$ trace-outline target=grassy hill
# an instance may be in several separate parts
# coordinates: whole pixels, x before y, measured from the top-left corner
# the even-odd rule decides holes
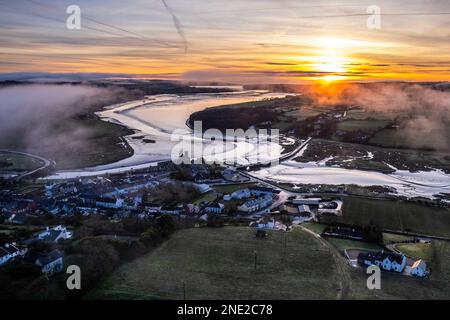
[[[153,252],[121,267],[90,295],[90,298],[119,299],[129,298],[146,299],[183,299],[183,281],[186,287],[186,299],[336,299],[341,292],[341,276],[330,248],[309,234],[298,229],[289,233],[273,232],[265,239],[256,239],[254,230],[246,227],[227,227],[218,229],[208,228],[182,230],[176,233],[170,240]],[[256,269],[255,271],[255,250],[257,254]]]
[[[87,299],[184,299],[202,299],[443,299],[448,298],[450,290],[450,268],[447,263],[450,257],[450,242],[433,241],[433,259],[429,264],[433,270],[429,279],[421,279],[383,272],[381,279],[381,290],[368,290],[366,286],[367,277],[363,269],[356,269],[349,266],[344,257],[340,256],[336,247],[326,241],[298,228],[290,232],[270,232],[266,239],[257,239],[252,229],[245,227],[227,227],[223,228],[198,228],[181,230],[155,251],[122,266],[102,282],[100,286],[88,295]],[[257,261],[255,270],[255,250],[257,254]]]

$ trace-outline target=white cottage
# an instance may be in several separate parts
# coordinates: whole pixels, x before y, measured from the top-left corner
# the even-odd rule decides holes
[[[48,227],[43,231],[38,234],[38,239],[43,241],[50,242],[58,242],[62,240],[68,239],[72,237],[72,232],[68,231],[66,227],[59,225],[57,226],[52,228],[48,228]]]
[[[425,277],[427,273],[426,271],[427,267],[425,261],[424,262],[421,258],[420,260],[415,261],[411,267],[411,275],[419,277]]]
[[[403,272],[406,265],[406,257],[403,255],[395,253],[380,251],[382,252],[371,253],[373,252],[361,253],[358,256],[358,263],[365,266],[376,265],[384,270],[388,271]]]
[[[46,255],[41,256],[35,260],[35,265],[41,267],[41,272],[45,274],[51,274],[55,273],[60,272],[63,270],[64,263],[63,262],[63,254],[62,252],[58,250],[54,250]]]
[[[28,250],[24,247],[20,247],[15,244],[16,243],[8,244],[8,243],[0,246],[0,265],[2,265],[13,259],[18,256],[24,256]]]

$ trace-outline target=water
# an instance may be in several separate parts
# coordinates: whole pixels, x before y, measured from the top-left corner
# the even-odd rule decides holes
[[[196,94],[180,96],[176,95],[160,95],[148,96],[145,100],[133,101],[108,107],[98,114],[103,120],[118,123],[139,131],[134,136],[124,137],[134,150],[134,155],[126,159],[113,163],[95,167],[69,171],[59,171],[48,179],[70,178],[122,172],[132,169],[144,168],[150,165],[156,165],[157,161],[169,160],[171,152],[177,142],[171,141],[171,132],[176,129],[184,129],[188,136],[191,132],[186,125],[186,121],[192,113],[211,107],[285,96],[285,94],[251,90],[228,93],[210,94]],[[300,163],[293,161],[288,161],[276,166],[252,173],[258,177],[280,182],[306,184],[328,184],[332,185],[351,184],[366,186],[378,185],[392,187],[400,194],[409,197],[417,196],[430,197],[441,192],[450,193],[450,176],[440,171],[418,172],[414,173],[398,170],[392,174],[325,166],[325,160],[314,163]],[[227,146],[226,150],[218,152],[219,158],[226,159],[237,155],[241,164],[244,164],[261,151],[256,151],[255,144],[244,142],[238,142]],[[263,156],[266,160],[278,158],[282,150],[281,146],[271,144]],[[143,143],[142,139],[132,139],[141,136],[154,140],[156,143]]]
[[[186,126],[186,122],[191,114],[205,109],[209,107],[255,101],[272,98],[286,97],[286,93],[274,93],[261,90],[250,90],[246,91],[236,91],[228,93],[179,95],[156,95],[148,96],[144,99],[106,107],[103,111],[97,113],[102,120],[122,124],[139,132],[125,138],[134,151],[134,155],[128,158],[114,163],[83,169],[58,172],[46,179],[71,178],[122,172],[130,170],[143,168],[149,165],[155,165],[157,161],[169,160],[173,149],[178,142],[170,140],[172,132],[177,129],[184,129],[188,135],[192,131]],[[222,160],[233,158],[237,155],[241,164],[248,162],[248,157],[254,157],[255,148],[251,143],[239,142],[231,146],[227,144],[226,148],[215,156]],[[267,149],[268,154],[264,159],[277,158],[282,150],[281,146],[272,144]],[[142,138],[152,139],[156,143],[145,143]]]

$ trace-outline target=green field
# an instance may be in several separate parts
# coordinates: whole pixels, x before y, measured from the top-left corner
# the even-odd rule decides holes
[[[211,192],[211,191],[201,195],[199,198],[194,201],[193,200],[193,204],[197,204],[198,205],[203,202],[210,202],[215,200],[217,196],[218,195],[214,192]]]
[[[411,130],[401,128],[396,130],[392,129],[384,129],[376,133],[369,141],[370,144],[378,145],[383,147],[398,148],[420,149],[424,149],[426,150],[432,146],[436,146],[434,141],[428,141],[425,139],[413,139],[411,136]],[[430,132],[423,130],[421,131],[417,129],[414,133],[419,137],[423,137],[439,135],[441,137],[450,137],[450,129],[448,127],[442,130]],[[448,150],[448,143],[443,142],[437,146],[440,146],[437,150]]]
[[[321,235],[327,226],[328,225],[326,225],[314,222],[306,222],[301,224],[304,227],[312,231],[317,234]]]
[[[413,232],[426,235],[434,235],[450,237],[450,209],[446,208],[435,208],[424,205],[402,201],[384,200],[375,200],[359,197],[348,196],[344,198],[343,214],[342,217],[327,217],[324,222],[339,222],[354,225],[364,226],[369,225],[371,220],[381,228],[399,231]]]
[[[94,166],[114,162],[128,157],[132,155],[133,151],[131,147],[124,143],[122,137],[133,133],[133,131],[119,125],[101,120],[96,117],[91,116],[89,117],[79,117],[62,119],[56,123],[50,123],[48,135],[51,138],[43,140],[29,146],[22,143],[20,139],[6,143],[0,143],[0,148],[16,150],[24,150],[28,148],[30,153],[38,155],[56,161],[56,169],[69,169]],[[41,161],[24,156],[5,153],[0,153],[0,170],[14,171],[31,170],[42,166]],[[77,132],[83,132],[82,138],[77,136]],[[19,137],[26,133],[17,133]],[[57,142],[64,139],[64,143]]]
[[[433,257],[433,244],[423,243],[408,243],[406,244],[400,244],[396,245],[396,249],[397,249],[406,255],[417,259],[423,259],[428,263],[432,261]]]
[[[367,277],[363,269],[350,267],[343,256],[338,255],[336,249],[325,241],[297,228],[290,232],[270,232],[267,239],[255,239],[254,230],[245,227],[227,227],[223,228],[195,228],[178,231],[173,237],[157,249],[140,258],[121,266],[88,295],[87,299],[183,299],[185,294],[186,299],[370,299],[444,299],[450,297],[450,242],[437,241],[433,243],[433,260],[429,265],[433,270],[429,279],[421,279],[389,273],[382,273],[381,282],[381,290],[368,290],[366,286]],[[255,269],[255,250],[257,254],[257,265]]]
[[[401,115],[401,112],[391,111],[382,112],[378,111],[368,111],[360,109],[355,109],[347,111],[347,115],[346,117],[347,119],[356,120],[390,120],[395,119],[397,116]]]
[[[6,152],[0,152],[0,171],[30,171],[38,168],[44,165],[44,163],[37,159],[23,155]]]
[[[115,162],[131,156],[133,152],[132,148],[126,144],[122,145],[122,137],[133,133],[132,131],[122,126],[95,118],[88,118],[86,119],[69,119],[63,124],[62,128],[55,129],[57,135],[67,134],[68,131],[83,130],[86,132],[85,140],[83,144],[75,140],[69,142],[55,150],[54,146],[50,145],[44,145],[43,148],[50,158],[55,159],[57,169],[69,169],[94,166]]]
[[[251,182],[249,183],[234,184],[220,185],[211,186],[215,191],[219,193],[228,194],[240,189],[248,188],[253,187],[257,184]]]
[[[356,120],[351,119],[340,122],[338,125],[338,130],[349,131],[354,131],[359,130],[370,133],[380,129],[383,128],[389,124],[389,121],[383,120]]]
[[[357,241],[337,238],[327,237],[326,240],[336,247],[336,248],[339,252],[343,252],[345,250],[353,249],[364,250],[375,251],[379,251],[383,249],[380,245],[361,241]]]
[[[186,299],[330,299],[337,298],[341,291],[341,271],[343,258],[336,261],[328,246],[311,235],[299,229],[288,233],[273,232],[265,239],[256,239],[254,230],[246,227],[227,227],[219,229],[207,228],[181,230],[159,248],[143,257],[124,265],[104,281],[98,289],[91,293],[90,298],[119,299],[123,298],[140,299],[183,299],[183,281],[186,287]],[[257,262],[255,271],[255,252],[257,252]]]
[[[413,237],[409,236],[401,235],[390,233],[385,233],[384,231],[383,236],[383,242],[384,244],[388,244],[392,242],[399,242],[404,241],[413,240]]]

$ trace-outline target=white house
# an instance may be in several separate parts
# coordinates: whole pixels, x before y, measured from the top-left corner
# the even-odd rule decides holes
[[[358,256],[358,263],[365,266],[376,265],[384,270],[389,271],[402,272],[406,265],[406,258],[404,255],[395,253],[381,251],[375,253],[371,252],[361,253]]]
[[[54,250],[48,254],[40,257],[36,259],[35,264],[37,266],[42,267],[41,272],[47,274],[52,274],[57,272],[61,272],[63,269],[63,253],[58,250]]]
[[[43,241],[50,242],[59,242],[57,241],[68,239],[72,237],[72,232],[68,231],[64,226],[59,225],[50,229],[49,227],[48,227],[37,235],[38,239]]]
[[[427,273],[426,271],[427,269],[426,263],[421,259],[416,261],[415,261],[411,267],[411,275],[419,277],[425,277]]]
[[[314,205],[318,206],[319,204],[322,200],[321,198],[295,198],[297,199],[293,199],[292,202],[295,205]]]
[[[254,227],[258,229],[267,229],[278,230],[282,230],[286,231],[287,230],[287,226],[279,221],[277,221],[274,219],[267,220],[265,219],[261,219],[257,222],[254,222],[249,225],[252,227]]]
[[[231,198],[234,199],[240,200],[241,199],[249,198],[251,195],[250,190],[246,188],[244,189],[237,190],[232,193],[231,194]]]
[[[145,203],[141,205],[147,213],[154,213],[159,212],[160,208],[161,210],[161,205],[159,205],[155,203]]]
[[[249,213],[258,211],[263,209],[271,205],[272,203],[272,197],[271,195],[268,195],[255,199],[247,201],[243,204],[238,207],[238,210],[244,212]]]
[[[164,206],[160,208],[159,213],[162,214],[176,215],[180,215],[182,211],[182,208],[180,207]]]
[[[221,203],[211,203],[204,208],[204,209],[206,213],[211,213],[220,214],[224,212],[224,205]]]
[[[310,214],[312,213],[310,208],[309,205],[308,205],[302,204],[304,205],[299,205],[298,208],[298,212],[302,214]]]
[[[266,229],[274,229],[275,227],[275,221],[276,220],[272,219],[266,222],[258,222],[255,226],[257,227],[255,228]]]
[[[223,178],[226,180],[236,182],[250,180],[246,177],[241,176],[239,172],[226,168],[222,173]]]
[[[265,187],[261,187],[255,186],[257,187],[253,187],[250,189],[250,193],[255,196],[264,196],[268,195],[272,196],[274,192],[274,189]]]
[[[99,197],[97,197],[95,202],[96,206],[107,208],[113,208],[118,209],[116,208],[121,208],[123,204],[123,200],[119,198]]]
[[[28,250],[27,248],[18,246],[14,243],[10,244],[7,243],[0,246],[0,265],[2,265],[13,259],[18,256],[24,256]]]
[[[393,257],[391,254],[389,258],[391,261],[391,270],[394,271],[398,272],[402,272],[406,265],[406,257],[403,255],[397,255],[397,254]]]
[[[195,186],[199,192],[203,194],[204,193],[206,193],[212,191],[212,188],[207,184],[195,184]]]

